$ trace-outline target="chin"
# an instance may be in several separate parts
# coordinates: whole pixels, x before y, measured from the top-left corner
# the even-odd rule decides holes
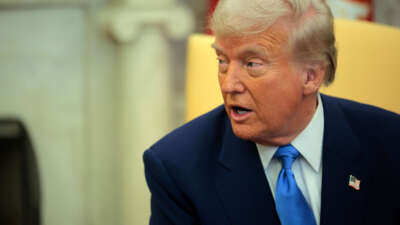
[[[254,142],[259,144],[273,146],[280,146],[288,144],[293,139],[290,137],[285,137],[275,136],[271,134],[268,135],[268,131],[262,130],[257,130],[257,128],[240,124],[232,124],[233,133],[239,138],[245,140]]]
[[[241,139],[255,142],[257,138],[257,133],[254,128],[244,125],[232,124],[232,129],[234,134],[239,138],[241,138]]]

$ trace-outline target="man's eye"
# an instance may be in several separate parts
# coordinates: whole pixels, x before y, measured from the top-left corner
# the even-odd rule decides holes
[[[221,59],[217,58],[219,59],[217,59],[219,64],[223,64],[227,62],[225,60]]]
[[[261,64],[260,63],[252,62],[248,62],[247,65],[247,67],[253,68],[254,67],[261,66]]]
[[[220,74],[221,73],[225,73],[227,71],[228,67],[228,62],[226,60],[219,58],[217,58],[218,62],[218,66]]]

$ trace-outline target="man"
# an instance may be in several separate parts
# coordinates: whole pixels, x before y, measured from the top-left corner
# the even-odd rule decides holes
[[[152,194],[151,205],[152,214],[150,224],[213,224],[254,225],[258,224],[287,225],[400,224],[400,176],[396,174],[400,169],[398,140],[400,140],[400,116],[378,108],[320,94],[318,90],[322,84],[328,85],[333,82],[336,68],[336,52],[331,13],[324,0],[222,0],[215,10],[211,25],[217,39],[213,45],[217,55],[219,64],[219,83],[225,104],[179,128],[162,139],[145,152],[144,157],[146,178]]]

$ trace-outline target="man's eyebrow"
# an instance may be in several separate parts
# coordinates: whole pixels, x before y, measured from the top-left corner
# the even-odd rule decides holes
[[[219,52],[223,52],[221,48],[220,48],[214,43],[210,45],[212,46],[211,47],[217,51]]]
[[[264,56],[268,56],[268,54],[265,49],[256,48],[250,47],[252,48],[247,48],[240,52],[240,55],[255,55]]]
[[[268,50],[264,47],[261,48],[257,47],[246,47],[243,49],[238,51],[240,52],[239,54],[243,56],[256,55],[263,56],[261,57],[266,57],[270,54],[266,51]],[[222,49],[215,43],[213,43],[212,45],[211,43],[211,47],[217,51],[217,52],[222,54],[224,53]]]

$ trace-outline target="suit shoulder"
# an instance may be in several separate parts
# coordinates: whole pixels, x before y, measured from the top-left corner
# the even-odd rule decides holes
[[[343,111],[349,122],[355,123],[363,129],[371,130],[375,130],[381,132],[389,132],[385,134],[396,135],[400,137],[397,133],[400,133],[394,131],[399,131],[400,127],[400,115],[396,113],[374,106],[367,104],[345,99],[328,96],[323,96],[323,101],[326,101],[330,103],[338,104]]]

